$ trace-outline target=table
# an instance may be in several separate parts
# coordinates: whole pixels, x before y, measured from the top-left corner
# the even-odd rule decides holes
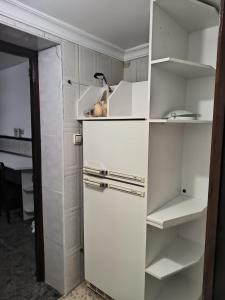
[[[32,158],[10,153],[2,152],[0,150],[0,162],[3,162],[6,168],[6,177],[7,179],[16,183],[21,183],[22,190],[23,210],[23,219],[26,220],[32,218],[32,212],[34,211],[33,188],[32,176],[33,174],[32,170],[33,168]],[[18,177],[18,172],[19,174],[19,180],[17,179]]]

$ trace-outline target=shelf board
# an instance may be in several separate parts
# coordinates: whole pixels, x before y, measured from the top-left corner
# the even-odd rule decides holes
[[[167,248],[163,250],[150,266],[146,268],[145,272],[154,277],[160,280],[167,278],[177,273],[179,273],[188,268],[199,262],[203,255],[204,251],[202,245],[198,244],[198,243],[181,238],[177,238],[176,240],[171,243]]]
[[[204,214],[207,206],[201,201],[192,198],[181,195],[171,201],[161,208],[154,212],[148,215],[146,220],[147,224],[156,227],[160,229],[164,229],[195,220]]]
[[[212,120],[198,120],[200,119],[194,120],[175,120],[159,119],[149,119],[149,122],[152,123],[162,123],[160,124],[170,123],[187,124],[212,124]]]
[[[107,120],[146,120],[146,117],[142,117],[128,116],[117,116],[113,117],[81,117],[76,120],[81,121],[96,121],[100,120],[98,121]]]
[[[33,214],[34,212],[34,202],[32,201],[27,201],[24,205],[23,209],[25,213],[29,214]]]
[[[157,67],[166,71],[174,73],[177,75],[187,79],[203,77],[215,76],[215,71],[216,71],[214,67],[208,65],[200,64],[192,62],[185,60],[177,59],[168,57],[166,58],[158,59],[151,62],[152,66],[157,66]]]
[[[23,187],[23,191],[26,193],[33,193],[33,184],[29,184],[31,185],[27,185]]]
[[[163,287],[159,293],[159,295],[153,300],[200,300],[201,298],[201,287],[193,281],[192,281],[184,276],[174,276],[176,277],[170,279],[166,282],[164,283]]]
[[[219,17],[218,13],[215,8],[209,5],[196,0],[155,0],[154,2],[156,3],[174,19],[175,19],[177,23],[187,30],[189,32],[197,31],[202,29],[211,27],[218,26],[219,22]]]

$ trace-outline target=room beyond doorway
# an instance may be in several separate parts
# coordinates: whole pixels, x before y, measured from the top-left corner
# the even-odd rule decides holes
[[[32,169],[33,191],[34,207],[35,229],[36,266],[36,270],[37,280],[40,281],[44,280],[44,259],[43,230],[42,211],[41,188],[41,159],[40,136],[40,120],[39,103],[38,80],[38,61],[37,52],[24,48],[16,46],[12,44],[0,41],[0,52],[5,54],[9,54],[22,59],[27,59],[29,64],[28,70],[29,72],[28,77],[29,75],[30,113],[30,140],[32,140],[32,149],[31,153],[32,159]],[[13,82],[11,82],[11,89],[13,89]],[[20,139],[22,137],[18,136],[16,138]],[[12,111],[14,108],[12,106]]]
[[[38,81],[38,52],[34,51],[8,43],[0,41],[0,68],[8,71],[2,75],[7,77],[2,86],[3,96],[7,105],[3,105],[4,115],[1,119],[2,123],[0,133],[1,146],[0,151],[1,155],[0,160],[4,169],[1,176],[3,184],[1,190],[4,190],[4,204],[2,208],[2,214],[0,217],[0,262],[3,269],[1,272],[1,283],[4,287],[3,292],[2,299],[31,299],[30,295],[36,293],[36,297],[41,297],[41,299],[57,299],[59,295],[55,290],[43,283],[38,283],[44,280],[45,275],[44,270],[44,253],[43,230],[42,205],[41,178],[41,153],[40,130],[39,94]],[[7,127],[10,123],[11,130],[7,131]],[[16,192],[11,197],[11,193],[15,188]],[[23,113],[23,116],[19,114],[20,109]],[[45,294],[52,296],[46,298]],[[18,75],[16,79],[12,76]],[[17,73],[21,70],[25,72]],[[18,90],[13,91],[14,87]],[[5,197],[10,194],[10,197]]]

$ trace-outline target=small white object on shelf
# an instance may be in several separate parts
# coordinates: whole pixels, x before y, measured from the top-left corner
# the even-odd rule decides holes
[[[199,120],[201,119],[193,120],[182,120],[184,119],[180,120],[175,119],[173,120],[174,119],[169,120],[165,119],[157,119],[151,118],[153,119],[149,119],[149,123],[159,123],[163,124],[170,123],[187,124],[212,124],[212,120]]]
[[[211,66],[197,63],[184,60],[168,57],[166,58],[158,59],[151,62],[152,66],[155,66],[169,72],[175,73],[175,74],[184,78],[190,79],[193,78],[206,77],[215,76],[215,68]]]
[[[195,283],[195,282],[184,276],[174,276],[176,277],[170,279],[166,282],[165,283],[158,296],[153,299],[155,300],[200,300],[201,298],[201,291],[198,284]]]
[[[146,273],[160,280],[167,278],[188,268],[199,262],[203,255],[204,251],[203,246],[195,242],[182,238],[178,238],[172,242],[168,247],[161,252],[158,256],[146,270]]]
[[[31,224],[31,231],[33,235],[35,232],[35,220],[33,220]]]
[[[196,120],[201,116],[198,114],[196,114],[186,110],[174,110],[170,112],[165,115],[164,118],[168,120],[188,120],[188,121],[192,120]]]
[[[185,28],[189,32],[197,31],[202,29],[211,27],[218,26],[218,13],[215,8],[207,4],[197,0],[153,0],[157,4],[165,11],[174,19],[175,19],[178,24]]]
[[[205,213],[207,205],[201,201],[194,198],[191,198],[186,196],[180,195],[156,211],[148,215],[146,220],[147,224],[158,228],[163,229],[179,225],[197,219]]]

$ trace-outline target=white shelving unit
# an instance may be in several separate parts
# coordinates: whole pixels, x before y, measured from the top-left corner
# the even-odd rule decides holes
[[[150,51],[150,74],[151,88],[150,111],[150,119],[162,119],[168,112],[181,109],[188,110],[200,115],[199,120],[212,121],[215,75],[216,58],[218,27],[219,20],[217,11],[213,7],[195,0],[157,0],[152,2],[151,9],[152,14],[151,18]]]
[[[156,259],[152,262],[150,266],[146,268],[145,272],[150,275],[160,280],[167,278],[177,273],[179,273],[192,266],[198,263],[201,259],[203,255],[203,248],[200,244],[181,238],[176,238],[169,246],[162,250],[162,251]]]
[[[197,300],[201,298],[202,291],[206,214],[208,198],[208,185],[214,98],[215,74],[219,17],[215,8],[196,0],[152,0],[151,4],[150,35],[150,60],[149,79],[150,101],[149,126],[149,163],[148,186],[148,202],[146,222],[147,229],[146,248],[146,293],[145,300]],[[187,110],[200,116],[195,120],[168,120],[164,118],[168,113],[176,110]]]
[[[161,229],[165,229],[170,227],[175,226],[192,221],[200,217],[205,214],[206,210],[206,202],[199,201],[193,198],[187,197],[181,195],[169,202],[161,208],[147,216],[146,222],[150,225]]]
[[[98,100],[100,100],[103,93],[108,88],[104,87],[98,87],[90,86],[87,90],[79,100],[77,104],[77,120],[102,120],[137,119],[147,119],[149,112],[148,87],[148,81],[133,83],[122,81],[117,85],[113,87],[113,94],[108,95],[107,104],[107,117],[86,117],[85,112],[91,109]]]

